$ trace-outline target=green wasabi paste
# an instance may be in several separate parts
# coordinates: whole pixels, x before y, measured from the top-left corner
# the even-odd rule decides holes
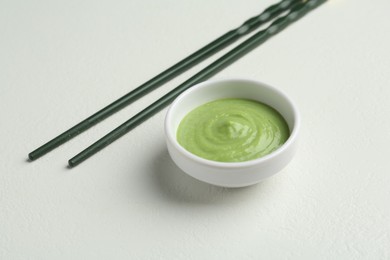
[[[274,109],[267,105],[256,101],[245,99],[228,98],[213,101],[200,106],[196,108],[187,114],[180,123],[177,132],[177,139],[180,145],[190,152],[196,155],[206,159],[223,162],[238,162],[252,160],[266,155],[279,148],[289,137],[289,128],[283,117]]]

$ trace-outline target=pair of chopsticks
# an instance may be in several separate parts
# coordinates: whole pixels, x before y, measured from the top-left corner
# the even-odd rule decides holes
[[[178,75],[192,67],[231,44],[243,36],[253,31],[265,23],[272,21],[272,23],[265,29],[258,32],[242,43],[237,46],[180,85],[125,122],[81,152],[68,161],[70,167],[76,166],[125,134],[164,108],[174,100],[179,95],[187,89],[196,84],[210,78],[282,30],[303,16],[310,11],[326,1],[327,0],[284,0],[267,8],[259,15],[251,18],[246,21],[239,27],[228,32],[156,76],[127,94],[97,112],[35,150],[29,153],[28,157],[32,161],[42,156],[103,120],[146,94],[167,82]],[[280,15],[287,11],[289,12],[281,17]]]

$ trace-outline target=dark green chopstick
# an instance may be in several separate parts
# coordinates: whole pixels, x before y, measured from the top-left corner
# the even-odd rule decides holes
[[[246,21],[239,27],[226,33],[220,37],[161,73],[135,89],[97,112],[71,128],[53,139],[30,153],[28,155],[30,160],[35,160],[93,126],[136,100],[160,86],[219,51],[237,40],[241,37],[251,32],[263,24],[271,20],[303,0],[284,0],[265,9],[260,15],[251,18]]]
[[[164,108],[174,100],[179,95],[187,89],[194,85],[211,77],[231,64],[261,44],[271,37],[285,28],[289,25],[303,16],[308,12],[327,0],[310,0],[293,7],[288,14],[279,18],[272,22],[270,26],[265,29],[260,31],[236,47],[180,85],[127,121],[84,150],[74,157],[70,159],[68,163],[70,167],[76,166],[88,158],[125,134]]]

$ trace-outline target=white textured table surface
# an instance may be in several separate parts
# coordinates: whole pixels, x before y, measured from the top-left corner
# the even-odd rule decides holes
[[[66,169],[66,160],[203,67],[206,62],[186,73],[75,139],[35,162],[26,162],[29,152],[82,119],[139,85],[193,51],[257,14],[275,1],[242,1],[224,0],[204,1],[152,0],[116,1],[44,1],[0,0],[0,7],[0,229],[0,259],[390,259],[390,15],[390,1],[335,0],[325,4],[213,78],[240,77],[256,79],[275,86],[287,92],[298,104],[303,120],[300,147],[295,159],[280,173],[256,186],[239,189],[227,189],[210,186],[188,177],[173,164],[166,150],[163,132],[164,110],[104,150],[74,169]]]

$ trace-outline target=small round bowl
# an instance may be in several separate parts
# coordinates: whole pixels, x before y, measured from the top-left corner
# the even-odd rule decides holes
[[[291,100],[283,93],[279,90],[258,81],[237,79],[230,79],[226,80],[218,80],[206,81],[196,85],[187,90],[177,97],[168,110],[165,120],[165,132],[168,150],[171,157],[178,167],[191,176],[204,182],[219,186],[228,187],[242,187],[255,184],[270,176],[275,174],[287,165],[293,157],[296,151],[298,133],[300,125],[300,118],[297,109]],[[176,136],[177,129],[181,121],[190,111],[203,104],[220,98],[239,98],[255,100],[266,104],[277,110],[285,118],[290,130],[290,135],[288,139],[280,148],[265,156],[252,160],[241,162],[219,162],[205,159],[193,154],[182,147],[178,142]]]

